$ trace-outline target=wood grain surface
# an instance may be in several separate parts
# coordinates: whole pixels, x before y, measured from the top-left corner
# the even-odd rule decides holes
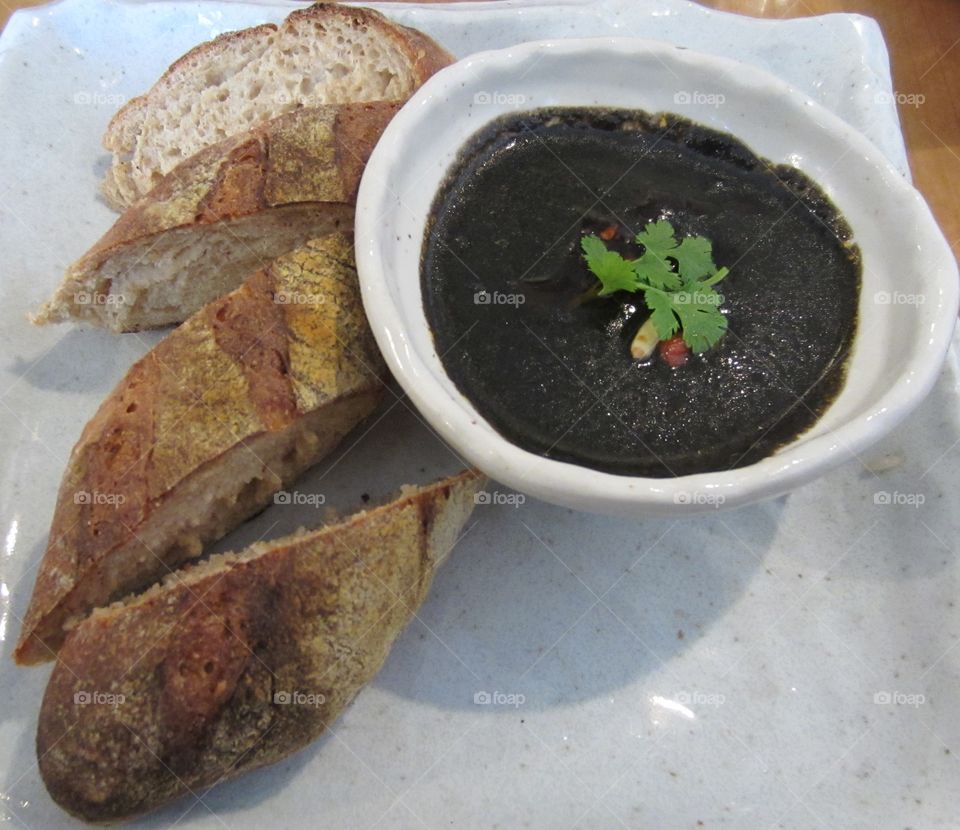
[[[787,18],[839,12],[855,12],[873,17],[880,23],[890,51],[895,90],[899,95],[899,109],[915,183],[927,198],[956,255],[960,253],[960,200],[957,185],[960,180],[960,0],[703,0],[702,4],[716,9],[765,18]],[[15,9],[39,4],[31,0],[0,0],[0,27]]]

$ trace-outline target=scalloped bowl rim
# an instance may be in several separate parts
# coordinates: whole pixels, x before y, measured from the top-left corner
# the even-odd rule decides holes
[[[754,66],[652,40],[604,37],[528,42],[504,49],[477,53],[440,71],[416,92],[391,121],[369,159],[358,194],[355,231],[357,263],[364,305],[375,337],[395,378],[440,437],[472,464],[502,483],[557,504],[604,513],[634,516],[677,516],[739,506],[786,493],[853,457],[893,429],[924,399],[937,379],[952,336],[960,290],[956,262],[925,201],[872,142],[826,108],[773,75]],[[937,299],[928,332],[916,331],[914,356],[867,412],[814,437],[800,436],[771,455],[750,465],[724,471],[660,478],[615,475],[537,455],[510,443],[481,417],[444,372],[434,351],[427,359],[419,352],[396,299],[396,265],[391,259],[393,239],[384,239],[382,223],[400,199],[386,183],[405,164],[406,153],[432,151],[410,142],[427,119],[436,117],[447,95],[475,88],[479,80],[530,61],[581,61],[592,52],[600,60],[636,60],[652,57],[665,66],[709,72],[716,87],[767,100],[774,96],[778,107],[839,141],[883,178],[883,186],[902,202],[914,222],[918,254]],[[416,216],[420,248],[428,216]],[[518,86],[534,83],[536,77],[526,73],[517,80]],[[462,144],[433,150],[456,155]],[[416,276],[417,298],[421,297],[419,268]],[[428,202],[432,202],[437,188],[431,188]],[[483,127],[477,120],[470,133]]]

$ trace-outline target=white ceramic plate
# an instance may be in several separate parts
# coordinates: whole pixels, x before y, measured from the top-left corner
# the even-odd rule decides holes
[[[364,171],[357,204],[356,235],[357,262],[365,308],[380,346],[395,377],[438,433],[482,471],[524,492],[569,507],[631,517],[680,516],[736,507],[783,493],[858,455],[886,434],[923,400],[938,376],[956,323],[959,281],[955,259],[923,199],[868,140],[827,109],[770,74],[749,65],[660,42],[628,38],[543,40],[474,55],[432,77],[391,121]],[[678,114],[737,137],[765,159],[803,171],[821,186],[849,223],[864,260],[858,326],[843,389],[825,413],[810,429],[768,457],[746,467],[665,479],[611,475],[522,450],[500,435],[450,381],[439,358],[423,306],[420,273],[422,249],[435,198],[462,148],[486,124],[504,114],[557,105],[611,107]],[[771,230],[757,227],[757,243]],[[531,334],[529,347],[536,350],[542,344]]]
[[[956,543],[960,510],[960,371],[954,354],[927,404],[860,464],[850,463],[784,499],[726,514],[676,522],[606,520],[529,500],[515,507],[497,485],[452,559],[438,574],[430,599],[396,645],[385,668],[323,740],[293,759],[162,810],[136,827],[249,828],[599,828],[758,828],[874,830],[954,828],[960,779],[960,621]],[[70,0],[57,6],[19,12],[0,41],[0,409],[0,814],[10,827],[43,830],[81,827],[50,803],[33,763],[36,716],[48,669],[14,670],[9,656],[43,547],[66,456],[100,401],[152,339],[64,329],[31,330],[23,317],[56,283],[61,269],[104,232],[113,215],[94,196],[104,162],[98,138],[119,101],[143,90],[169,62],[195,43],[226,29],[282,18],[287,6],[202,2],[114,3]],[[863,131],[906,173],[883,44],[875,23],[852,15],[771,23],[724,15],[674,0],[483,4],[479,8],[405,5],[387,9],[396,19],[422,27],[461,55],[538,38],[638,34],[736,58],[773,71]],[[419,482],[456,469],[461,462],[419,422],[406,401],[390,403],[370,433],[306,477],[299,487],[344,510],[407,481]],[[223,542],[221,550],[318,521],[317,516],[277,505]],[[473,703],[475,694],[494,691],[526,696],[521,705]]]

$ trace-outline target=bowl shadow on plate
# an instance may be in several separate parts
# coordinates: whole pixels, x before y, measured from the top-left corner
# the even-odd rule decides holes
[[[523,694],[525,710],[567,705],[607,695],[667,666],[672,658],[691,647],[744,593],[774,540],[784,498],[733,511],[681,520],[626,521],[591,515],[529,499],[521,505],[479,505],[467,533],[437,576],[427,602],[397,642],[375,684],[398,695],[450,709],[468,709],[482,703],[484,693]],[[513,491],[490,482],[489,491],[510,495]]]
[[[839,539],[846,533],[853,546],[840,541],[834,547],[812,544],[782,545],[782,552],[800,572],[830,569],[829,578],[841,584],[901,584],[902,590],[911,591],[910,584],[949,574],[960,552],[955,546],[960,514],[960,495],[956,483],[960,444],[954,440],[960,432],[960,414],[955,403],[959,379],[954,356],[949,360],[933,390],[921,406],[881,442],[827,475],[826,486],[810,486],[796,493],[795,514],[819,517],[821,538],[833,526]]]

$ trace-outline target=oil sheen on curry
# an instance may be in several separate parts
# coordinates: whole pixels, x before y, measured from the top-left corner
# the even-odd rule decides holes
[[[757,462],[811,427],[840,392],[855,331],[861,260],[845,221],[815,183],[791,167],[772,165],[731,136],[670,115],[566,107],[511,115],[483,128],[462,151],[435,200],[423,248],[421,274],[425,311],[443,367],[461,392],[490,424],[515,445],[539,455],[615,474],[663,477],[724,470]],[[695,314],[682,303],[700,303]]]

